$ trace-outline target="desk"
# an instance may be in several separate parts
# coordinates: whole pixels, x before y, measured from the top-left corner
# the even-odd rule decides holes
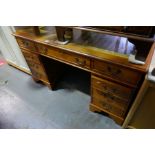
[[[54,90],[54,87],[58,79],[63,71],[63,64],[71,65],[72,66],[86,71],[91,73],[91,97],[90,110],[96,112],[103,112],[107,114],[119,124],[122,125],[126,117],[134,99],[135,98],[147,72],[155,46],[155,44],[153,43],[147,57],[144,65],[138,65],[130,63],[127,56],[116,52],[111,52],[102,48],[93,47],[86,44],[81,44],[78,42],[71,42],[66,45],[61,45],[56,42],[57,38],[56,34],[47,34],[38,36],[31,32],[18,31],[14,35],[29,66],[32,73],[32,78],[36,81],[41,81],[45,84],[50,88]],[[43,61],[42,57],[47,57],[52,60],[49,62]]]

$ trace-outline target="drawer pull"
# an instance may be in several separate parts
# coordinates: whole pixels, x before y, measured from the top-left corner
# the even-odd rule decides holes
[[[116,93],[117,91],[117,89],[116,88],[112,88],[108,87],[105,83],[101,83],[100,81],[95,82],[99,85],[101,85],[101,86],[104,90],[108,90],[112,92],[112,93]]]
[[[112,110],[112,107],[108,104],[102,101],[100,101],[100,105],[101,103],[102,105],[103,106],[105,110],[110,111]]]
[[[62,50],[59,50],[59,53],[64,54],[66,53]]]
[[[110,92],[107,93],[99,91],[98,92],[99,94],[105,97],[107,97],[111,99],[112,100],[114,100],[116,98],[109,93]]]
[[[48,52],[48,49],[46,48],[43,50],[46,52]]]
[[[77,64],[81,66],[85,66],[86,64],[86,60],[80,60],[79,58],[75,58]]]
[[[24,46],[28,47],[29,45],[29,43],[25,41],[23,41]]]
[[[114,76],[116,76],[120,74],[121,72],[121,70],[120,69],[116,69],[109,66],[107,66],[107,69],[110,74]]]
[[[42,48],[41,51],[42,54],[47,54],[48,50],[47,48]]]

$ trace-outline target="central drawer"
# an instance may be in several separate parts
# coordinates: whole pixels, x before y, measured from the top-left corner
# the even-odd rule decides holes
[[[96,72],[98,72],[104,76],[106,76],[123,83],[130,84],[133,86],[136,86],[139,82],[142,76],[143,75],[138,72],[128,69],[127,68],[112,64],[104,62],[105,61],[94,60],[92,63],[92,69]]]
[[[68,62],[84,68],[90,69],[90,59],[84,56],[79,55],[77,54],[71,53],[67,51],[64,50],[51,47],[50,47],[43,45],[38,44],[37,46],[39,53],[55,58],[60,59],[58,60],[63,60],[64,62]]]

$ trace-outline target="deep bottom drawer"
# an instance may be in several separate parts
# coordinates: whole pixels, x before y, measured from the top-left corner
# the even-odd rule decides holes
[[[102,109],[115,115],[123,118],[125,116],[126,110],[121,108],[119,108],[115,106],[109,102],[107,102],[107,101],[95,98],[93,98],[92,103],[92,104],[96,105],[96,106],[101,108]]]

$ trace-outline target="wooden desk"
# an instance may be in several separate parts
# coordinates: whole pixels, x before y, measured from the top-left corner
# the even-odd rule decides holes
[[[87,71],[91,73],[91,97],[90,110],[96,112],[103,112],[107,114],[112,118],[119,124],[122,125],[130,108],[135,97],[143,81],[148,69],[155,46],[152,42],[151,48],[146,59],[145,65],[138,65],[128,62],[128,56],[115,52],[92,46],[86,43],[82,44],[76,39],[66,45],[61,45],[56,42],[57,38],[56,34],[47,35],[47,34],[38,36],[31,32],[18,31],[13,35],[15,36],[23,54],[31,70],[33,79],[36,81],[40,80],[49,87],[53,89],[55,85],[57,80],[63,71],[63,64],[71,65],[71,66]],[[42,57],[47,57],[54,61],[48,62],[44,61]]]

